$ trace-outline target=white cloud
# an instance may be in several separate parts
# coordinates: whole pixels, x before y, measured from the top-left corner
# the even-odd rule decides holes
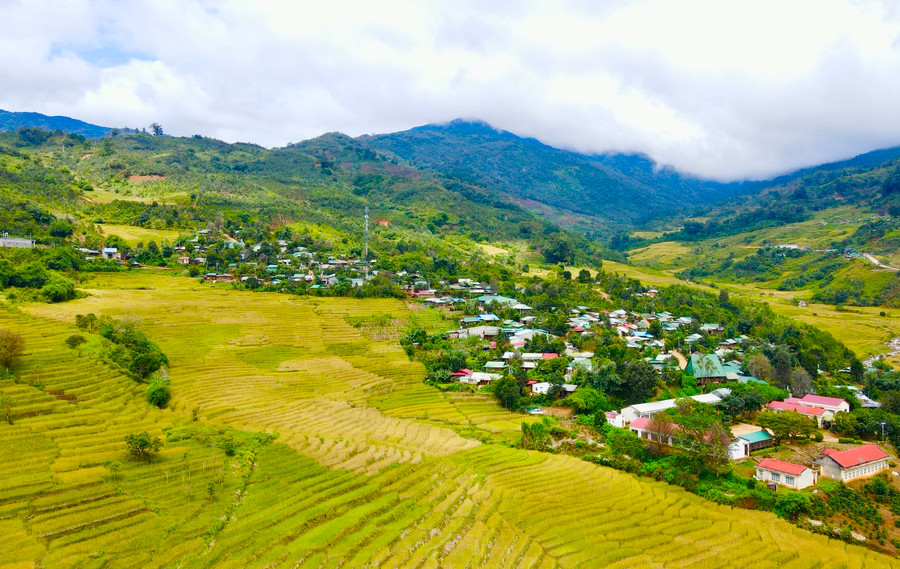
[[[398,130],[457,117],[478,117],[510,131],[583,152],[640,151],[684,170],[723,179],[763,176],[900,143],[900,45],[898,11],[895,3],[813,0],[738,2],[719,0],[641,0],[597,3],[584,1],[456,2],[397,0],[383,2],[174,1],[81,0],[50,2],[0,2],[0,108],[69,115],[100,124],[136,126],[158,121],[173,135],[201,134],[276,146],[338,129],[351,135]]]

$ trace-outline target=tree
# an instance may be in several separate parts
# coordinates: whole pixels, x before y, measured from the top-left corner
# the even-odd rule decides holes
[[[520,384],[513,378],[509,376],[505,376],[492,384],[494,394],[503,406],[509,409],[514,410],[518,408],[519,402],[522,396],[522,389]]]
[[[583,283],[588,283],[592,282],[592,278],[590,272],[585,269],[581,269],[578,274],[577,278],[578,282]]]
[[[538,422],[530,424],[523,422],[521,424],[522,436],[520,446],[525,449],[543,451],[548,449],[551,441],[550,432],[550,421],[548,417],[544,417],[543,422]]]
[[[164,355],[155,351],[148,351],[136,355],[129,366],[129,371],[140,379],[146,379],[151,375],[157,371],[166,363],[166,359]]]
[[[622,397],[630,404],[641,402],[646,400],[656,393],[657,375],[651,364],[642,359],[635,361],[627,361],[620,365],[620,373],[622,380]]]
[[[650,322],[648,331],[653,337],[657,339],[661,339],[663,335],[664,331],[661,324],[657,318]]]
[[[74,230],[71,224],[63,220],[58,220],[51,223],[49,227],[49,232],[51,236],[59,238],[66,238],[72,235]]]
[[[151,131],[154,136],[161,136],[164,134],[162,126],[158,123],[157,122],[153,122],[150,126]]]
[[[0,329],[0,365],[3,365],[7,372],[18,363],[25,350],[25,342],[23,337],[16,333],[6,329]]]
[[[665,413],[657,413],[648,422],[647,429],[650,433],[650,442],[649,446],[655,455],[660,455],[662,452],[662,447],[672,444],[677,430],[677,425],[675,425]]]
[[[569,237],[562,233],[555,233],[548,239],[548,243],[544,248],[543,253],[546,261],[550,263],[566,263],[571,264],[574,259],[574,247]]]
[[[71,334],[65,341],[66,345],[71,349],[75,349],[82,344],[86,343],[87,341],[85,337],[79,334]]]
[[[728,431],[719,421],[715,421],[707,432],[704,442],[702,457],[703,462],[707,469],[718,477],[728,473],[731,469],[731,463],[729,451],[729,447],[731,443],[732,437]]]
[[[579,388],[565,399],[564,403],[570,404],[576,414],[592,414],[604,408],[608,404],[603,394],[595,389],[588,386],[584,386]]]
[[[125,436],[125,440],[129,453],[132,457],[145,460],[149,460],[151,454],[158,452],[162,446],[162,441],[157,437],[151,437],[148,432],[144,431],[138,434],[130,434]]]
[[[634,433],[629,430],[616,428],[610,428],[606,435],[606,443],[607,447],[612,454],[623,456],[627,456],[635,459],[642,460],[646,453],[646,445],[644,441]]]
[[[793,368],[791,355],[787,348],[783,346],[779,346],[774,357],[774,369],[773,378],[778,386],[786,390],[790,385]]]
[[[865,367],[863,365],[858,359],[854,359],[850,366],[850,372],[853,379],[856,383],[862,383],[864,378],[865,371]]]
[[[801,397],[811,392],[813,387],[810,375],[803,367],[796,367],[792,374],[791,387],[792,395],[796,397]]]
[[[756,353],[749,361],[747,365],[751,375],[759,379],[766,381],[771,379],[773,371],[772,365],[768,358],[763,353]]]
[[[757,424],[764,427],[771,429],[774,435],[779,441],[788,438],[792,441],[797,438],[804,437],[811,437],[816,431],[816,425],[813,419],[808,418],[795,411],[783,411],[781,412],[764,412],[759,414],[757,418]]]
[[[171,398],[171,392],[168,383],[164,381],[153,381],[147,388],[146,394],[148,402],[159,408],[164,408]]]

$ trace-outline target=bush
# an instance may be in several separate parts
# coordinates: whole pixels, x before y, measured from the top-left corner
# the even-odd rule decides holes
[[[819,431],[817,431],[813,436],[813,440],[817,442],[822,442],[824,438],[823,434]]]
[[[151,454],[159,451],[162,445],[162,441],[157,437],[152,437],[145,431],[138,434],[134,434],[126,435],[125,440],[129,453],[132,457],[148,460]]]
[[[154,382],[149,385],[146,392],[148,402],[160,408],[164,408],[171,399],[171,393],[170,388],[167,382],[159,381],[158,382]]]
[[[50,303],[62,302],[74,299],[76,295],[76,291],[74,283],[70,280],[58,275],[51,275],[46,284],[41,288],[40,292]]]
[[[65,341],[66,345],[71,349],[75,349],[82,344],[86,343],[87,341],[85,337],[79,334],[71,334]]]

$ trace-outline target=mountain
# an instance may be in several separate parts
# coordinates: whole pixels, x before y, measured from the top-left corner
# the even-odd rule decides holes
[[[377,248],[409,250],[413,241],[424,242],[423,251],[456,246],[462,236],[481,243],[518,242],[530,251],[561,260],[586,259],[600,249],[581,236],[564,234],[558,226],[533,214],[506,195],[438,172],[420,170],[385,152],[375,151],[345,135],[333,133],[283,148],[269,149],[246,143],[231,144],[198,136],[183,138],[129,132],[98,139],[86,139],[77,135],[32,128],[0,133],[0,197],[51,213],[153,229],[186,230],[220,219],[277,227],[300,223],[349,248],[359,244],[365,209],[380,228],[372,245]]]
[[[526,207],[537,210],[546,205],[559,211],[559,217],[574,214],[601,219],[601,225],[633,225],[701,203],[710,203],[736,192],[737,186],[719,184],[682,175],[670,168],[660,168],[648,156],[619,154],[587,155],[551,147],[531,138],[523,138],[483,122],[458,119],[446,124],[429,124],[398,133],[362,136],[358,140],[370,148],[391,153],[417,167],[430,169],[483,186],[493,191],[511,196]]]
[[[32,127],[50,130],[60,130],[81,135],[90,138],[102,137],[108,134],[112,128],[95,125],[71,118],[62,116],[49,116],[32,112],[13,112],[0,110],[0,131],[16,130],[22,127]]]

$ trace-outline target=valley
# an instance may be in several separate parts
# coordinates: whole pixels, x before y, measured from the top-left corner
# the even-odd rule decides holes
[[[882,473],[869,481],[770,491],[754,470],[767,459],[812,463],[828,453],[881,444],[898,461],[892,442],[900,440],[899,356],[873,361],[900,332],[893,271],[872,262],[895,263],[893,205],[878,189],[890,167],[878,162],[833,174],[802,173],[763,187],[705,182],[662,169],[638,155],[587,156],[555,149],[476,122],[455,121],[390,135],[350,137],[335,132],[281,148],[121,131],[96,139],[28,126],[0,134],[0,224],[11,236],[0,251],[0,338],[18,337],[26,349],[8,358],[0,385],[0,461],[13,466],[0,477],[0,526],[10,545],[0,545],[0,567],[583,567],[892,566],[899,547],[900,484]],[[813,393],[844,401],[841,416],[816,425],[790,408],[799,423],[786,428],[775,411]],[[747,431],[766,430],[771,446],[722,459]],[[820,189],[843,176],[869,180],[835,202]],[[655,418],[621,420],[626,409],[644,405],[665,410]],[[660,432],[677,427],[695,438],[661,444]],[[706,361],[729,371],[704,377]]]
[[[411,311],[395,300],[298,299],[288,296],[213,289],[180,277],[137,273],[96,277],[87,289],[91,296],[61,305],[30,305],[1,313],[0,324],[23,334],[29,344],[16,380],[3,380],[2,392],[13,399],[12,424],[0,427],[0,449],[28,448],[3,475],[0,502],[5,541],[1,566],[59,565],[168,567],[245,566],[466,566],[471,563],[502,567],[630,566],[659,563],[709,567],[762,566],[888,566],[889,558],[802,531],[768,513],[743,512],[710,503],[676,488],[570,458],[510,448],[500,443],[519,428],[521,418],[476,395],[442,393],[422,383],[420,365],[408,361],[396,343],[368,340],[347,319],[385,313],[401,321],[415,319],[429,330],[444,327],[433,311]],[[136,314],[171,359],[172,403],[164,410],[156,410],[139,397],[135,383],[101,363],[64,347],[77,313]],[[143,430],[169,439],[159,454],[146,462],[127,460],[121,446],[122,435]],[[211,442],[227,428],[278,434],[272,442],[248,444],[231,458]]]

